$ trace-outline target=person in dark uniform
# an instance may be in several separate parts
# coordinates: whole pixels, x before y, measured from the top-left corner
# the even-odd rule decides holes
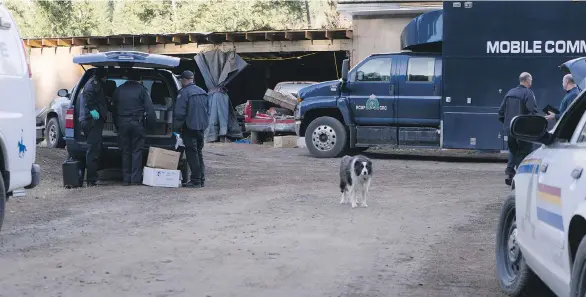
[[[131,72],[128,76],[128,81],[117,88],[113,96],[114,116],[118,127],[119,145],[122,152],[122,162],[123,184],[127,186],[133,184],[142,184],[143,152],[145,134],[144,129],[145,111],[147,124],[152,125],[156,122],[156,115],[151,98],[146,88],[139,81],[141,77]]]
[[[190,180],[182,185],[186,187],[199,188],[204,187],[205,179],[205,167],[203,159],[202,151],[204,144],[204,132],[207,128],[209,124],[209,114],[210,108],[207,93],[203,90],[194,84],[194,74],[190,71],[184,71],[180,76],[183,87],[178,94],[174,110],[174,128],[180,134],[184,141],[186,157],[191,170],[191,175]]]
[[[519,166],[523,159],[532,152],[533,144],[518,140],[510,135],[510,125],[513,118],[519,115],[533,115],[537,114],[537,106],[535,96],[533,92],[530,88],[532,85],[532,77],[528,72],[524,72],[519,76],[520,85],[512,89],[507,92],[501,104],[499,111],[499,119],[503,124],[504,135],[507,139],[509,154],[508,162],[505,172],[505,183],[510,186],[513,178],[516,173],[515,168]]]
[[[106,80],[106,71],[102,68],[97,68],[93,77],[88,80],[83,89],[80,103],[81,109],[79,119],[83,131],[86,138],[87,146],[85,163],[87,186],[96,186],[98,179],[98,160],[100,157],[102,146],[102,135],[104,124],[108,111],[108,107],[104,91],[104,84]]]

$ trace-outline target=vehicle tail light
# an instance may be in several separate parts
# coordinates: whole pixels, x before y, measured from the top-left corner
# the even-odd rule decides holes
[[[27,69],[29,78],[32,78],[32,73],[28,55],[26,46],[24,41],[23,39],[22,43],[23,51],[25,54],[25,58],[27,65]]]
[[[246,102],[244,112],[245,116],[245,120],[248,120],[252,118],[252,107],[249,100],[248,102],[247,100],[247,104]]]
[[[65,127],[69,129],[70,129],[74,128],[74,110],[71,108],[66,111],[65,120]]]

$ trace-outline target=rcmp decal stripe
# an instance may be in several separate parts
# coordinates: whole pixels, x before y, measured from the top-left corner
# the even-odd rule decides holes
[[[543,222],[561,231],[564,231],[563,220],[561,216],[557,214],[547,211],[538,207],[537,210],[537,216],[538,220]]]
[[[519,174],[531,174],[536,173],[541,163],[541,159],[526,159],[521,163],[517,169],[516,173]]]
[[[564,231],[563,220],[561,213],[562,212],[561,203],[561,189],[559,188],[539,183],[537,187],[537,216],[538,220],[543,222],[561,231]]]

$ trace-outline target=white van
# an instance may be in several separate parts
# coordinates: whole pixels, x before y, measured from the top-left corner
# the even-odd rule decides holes
[[[24,196],[24,190],[37,186],[40,180],[40,167],[34,163],[36,150],[35,103],[35,93],[25,47],[18,30],[17,25],[7,9],[0,1],[0,228],[1,228],[4,216],[6,199],[11,196]]]

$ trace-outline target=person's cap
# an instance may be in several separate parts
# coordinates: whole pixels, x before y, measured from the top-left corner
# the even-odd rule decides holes
[[[188,70],[184,71],[180,76],[181,79],[193,79],[194,77],[194,76],[193,72],[192,72]]]

